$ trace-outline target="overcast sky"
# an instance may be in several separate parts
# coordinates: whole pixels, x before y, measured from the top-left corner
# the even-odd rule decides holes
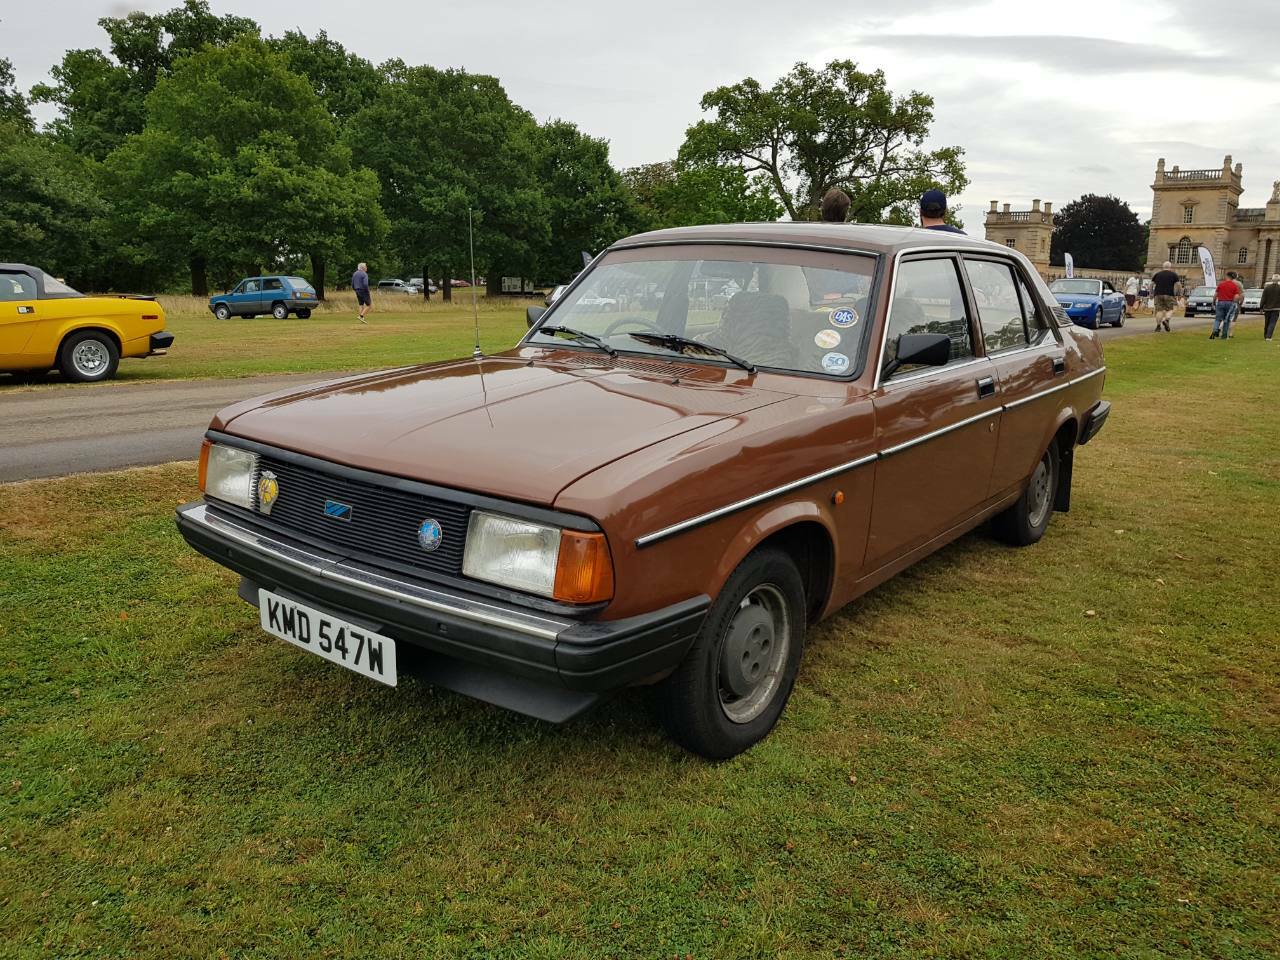
[[[1219,167],[1226,152],[1245,165],[1243,206],[1263,206],[1280,171],[1279,0],[1237,0],[1217,8],[1198,0],[1075,0],[1064,4],[1009,0],[918,0],[898,13],[882,0],[646,0],[642,2],[475,0],[453,4],[392,0],[290,2],[211,0],[214,11],[254,17],[269,35],[295,27],[312,34],[321,29],[375,63],[390,58],[494,74],[514,99],[541,120],[561,117],[610,142],[613,162],[622,167],[674,157],[687,126],[699,119],[702,93],[751,75],[767,86],[801,59],[819,66],[834,58],[851,58],[863,69],[882,68],[893,91],[923,90],[937,100],[932,143],[964,146],[971,185],[958,200],[968,231],[980,234],[983,213],[992,199],[1025,208],[1036,197],[1061,205],[1087,192],[1113,193],[1147,217],[1157,156],[1184,167]],[[42,0],[4,5],[0,18],[0,56],[11,58],[23,88],[42,80],[67,48],[107,45],[96,19],[139,9],[157,13],[178,1]],[[1233,13],[1229,25],[1211,18],[1218,8]]]

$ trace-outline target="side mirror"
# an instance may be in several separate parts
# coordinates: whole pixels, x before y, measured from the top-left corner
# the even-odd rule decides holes
[[[951,338],[944,334],[904,334],[897,337],[897,356],[885,366],[883,376],[887,378],[903,365],[918,364],[929,366],[944,366],[950,361],[951,351]]]
[[[527,325],[530,329],[538,322],[546,311],[546,307],[536,306],[529,306],[526,311]]]

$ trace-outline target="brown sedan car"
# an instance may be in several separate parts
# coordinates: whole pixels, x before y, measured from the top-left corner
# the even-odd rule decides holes
[[[257,607],[265,631],[373,679],[393,685],[407,660],[436,684],[553,722],[568,720],[621,686],[653,685],[662,719],[674,739],[707,757],[731,757],[764,737],[780,717],[797,675],[807,627],[986,520],[1010,544],[1033,544],[1070,500],[1073,455],[1105,422],[1102,350],[1093,333],[1071,325],[1028,261],[1013,250],[958,235],[897,227],[795,223],[682,228],[630,237],[604,252],[547,311],[530,307],[530,332],[515,348],[500,355],[408,367],[295,389],[230,406],[213,419],[201,457],[202,501],[179,510],[178,526],[192,547],[243,575],[239,595]]]

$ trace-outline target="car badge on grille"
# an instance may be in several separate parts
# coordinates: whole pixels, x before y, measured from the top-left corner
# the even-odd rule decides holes
[[[440,546],[442,539],[442,530],[440,525],[435,519],[426,519],[420,525],[418,532],[418,541],[424,551],[433,552]]]
[[[262,471],[257,484],[258,504],[259,511],[265,515],[270,515],[275,502],[278,498],[279,492],[278,478],[272,471]]]
[[[349,521],[351,517],[352,509],[350,505],[331,500],[326,500],[324,506],[324,512],[325,516],[338,520]]]

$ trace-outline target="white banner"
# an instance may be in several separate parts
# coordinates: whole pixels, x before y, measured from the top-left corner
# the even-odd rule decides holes
[[[1204,284],[1215,289],[1218,284],[1214,262],[1211,253],[1207,247],[1203,246],[1198,246],[1198,252],[1204,275]]]
[[[1069,253],[1064,253],[1064,258],[1066,274],[1066,278],[1074,278],[1074,263],[1072,255]]]

